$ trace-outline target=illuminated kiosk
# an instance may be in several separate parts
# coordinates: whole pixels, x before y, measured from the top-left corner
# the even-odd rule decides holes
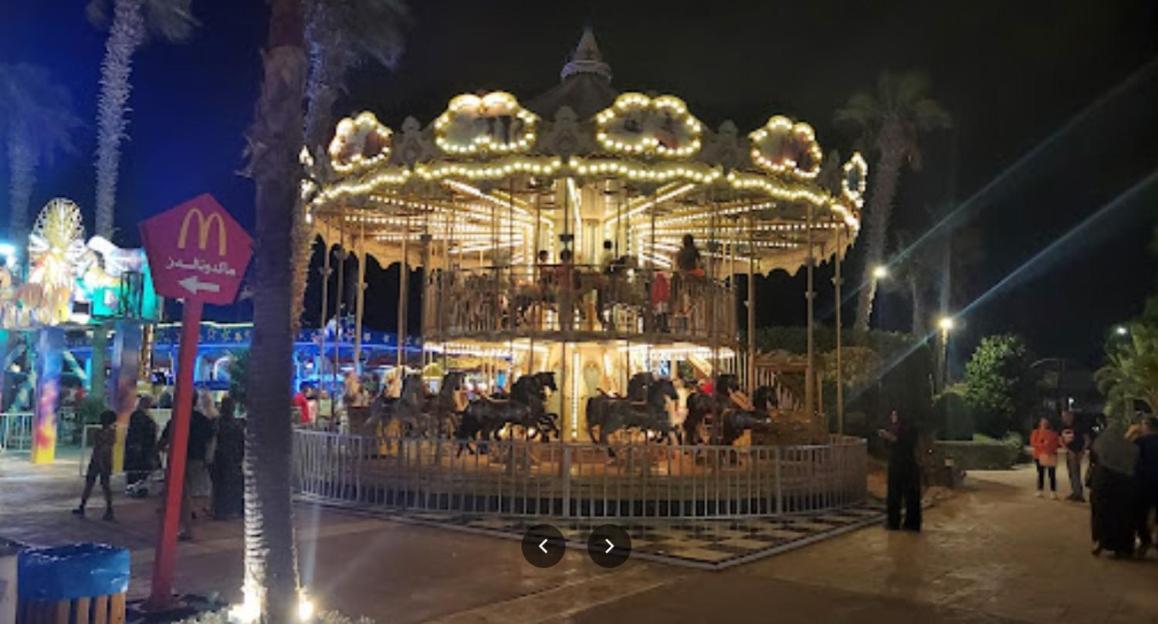
[[[112,374],[108,380],[108,403],[119,416],[118,452],[113,455],[119,463],[124,428],[136,401],[138,380],[142,377],[142,354],[150,324],[158,319],[160,308],[144,253],[139,249],[121,249],[99,235],[86,240],[79,207],[70,200],[57,198],[47,203],[40,213],[28,238],[26,266],[15,260],[0,268],[0,331],[17,335],[19,340],[0,339],[5,373],[17,370],[16,361],[25,361],[28,369],[20,371],[24,379],[3,402],[10,410],[3,414],[5,445],[12,447],[17,438],[30,450],[33,463],[52,463],[56,449],[61,372],[67,368],[84,375],[69,347],[66,334],[86,333],[85,342],[93,342],[88,332],[98,325],[109,326],[114,332]]]
[[[624,477],[644,500],[659,493],[639,484],[652,475],[660,487],[679,488],[759,467],[777,471],[785,467],[779,446],[746,446],[746,461],[732,462],[739,452],[716,448],[715,460],[646,441],[646,436],[621,432],[610,442],[641,458],[636,467],[591,443],[584,405],[597,394],[625,395],[630,377],[643,371],[671,377],[677,369],[702,377],[733,372],[750,391],[757,383],[751,314],[744,343],[738,323],[742,301],[752,301],[752,275],[780,268],[794,272],[822,257],[840,259],[856,236],[867,173],[862,157],[826,162],[810,125],[778,115],[745,136],[729,121],[713,133],[677,97],[615,91],[590,31],[582,38],[557,87],[524,103],[506,92],[461,95],[428,127],[409,117],[396,134],[367,112],[341,121],[325,154],[302,153],[308,176],[302,187],[307,219],[328,244],[340,243],[360,255],[373,255],[383,265],[400,261],[423,269],[422,320],[425,362],[453,371],[462,356],[482,358],[511,379],[541,371],[554,372],[558,388],[547,408],[560,416],[560,443],[510,445],[502,460],[511,478],[543,476],[538,488],[571,487],[581,474]],[[863,440],[830,439],[823,425],[806,432],[801,452],[832,452],[844,472],[820,498],[848,501],[863,497]],[[440,440],[425,440],[407,457],[439,475],[461,469]],[[797,417],[814,424],[820,417],[813,400],[815,379],[809,365]],[[302,462],[321,461],[331,450],[312,447],[329,434],[299,433]],[[701,261],[694,270],[680,270],[675,261],[686,235],[693,236]],[[559,491],[547,494],[554,502],[519,503],[521,509],[546,505],[556,512],[595,507],[560,502],[573,496]],[[747,514],[783,511],[783,503],[744,506]],[[388,487],[411,488],[385,468]],[[748,293],[736,288],[736,275],[747,274]],[[668,499],[667,513],[692,509]],[[617,502],[599,508],[612,515],[624,512]],[[453,499],[454,492],[430,492],[438,502]],[[308,478],[298,483],[303,492],[315,494]],[[413,492],[398,500],[414,503]]]

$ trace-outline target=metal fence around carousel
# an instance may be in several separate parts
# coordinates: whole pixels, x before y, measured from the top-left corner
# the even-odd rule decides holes
[[[583,518],[728,518],[803,513],[846,507],[866,499],[866,441],[860,438],[834,437],[828,445],[773,446],[679,446],[660,444],[616,446],[614,459],[609,459],[607,445],[510,441],[490,442],[485,453],[462,451],[455,440],[398,438],[388,439],[300,429],[294,435],[295,485],[297,493],[307,499],[360,506],[422,511]]]

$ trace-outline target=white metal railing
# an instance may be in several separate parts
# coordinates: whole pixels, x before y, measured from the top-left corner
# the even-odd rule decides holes
[[[9,413],[0,413],[0,451],[8,450],[15,451],[27,451],[31,449],[33,444],[33,430],[34,414],[30,412],[11,412]]]
[[[680,446],[656,444],[612,447],[591,444],[547,443],[510,440],[488,443],[486,453],[461,451],[458,441],[444,439],[382,438],[297,429],[294,434],[294,476],[296,492],[308,498],[350,504],[431,511],[587,518],[721,518],[776,515],[819,511],[857,504],[866,498],[866,442],[858,438],[835,438],[827,445],[781,446]]]

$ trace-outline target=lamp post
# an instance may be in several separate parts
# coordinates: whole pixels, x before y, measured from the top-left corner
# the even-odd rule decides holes
[[[948,383],[949,372],[948,369],[948,340],[950,332],[954,330],[956,323],[952,316],[945,316],[940,318],[937,322],[940,337],[938,374],[939,378],[938,390],[944,390]]]

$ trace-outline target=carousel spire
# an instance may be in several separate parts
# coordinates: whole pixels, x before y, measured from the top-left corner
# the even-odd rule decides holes
[[[578,74],[595,74],[610,82],[612,75],[610,66],[603,61],[591,27],[586,27],[575,50],[572,54],[569,62],[564,65],[561,74],[563,80]]]

